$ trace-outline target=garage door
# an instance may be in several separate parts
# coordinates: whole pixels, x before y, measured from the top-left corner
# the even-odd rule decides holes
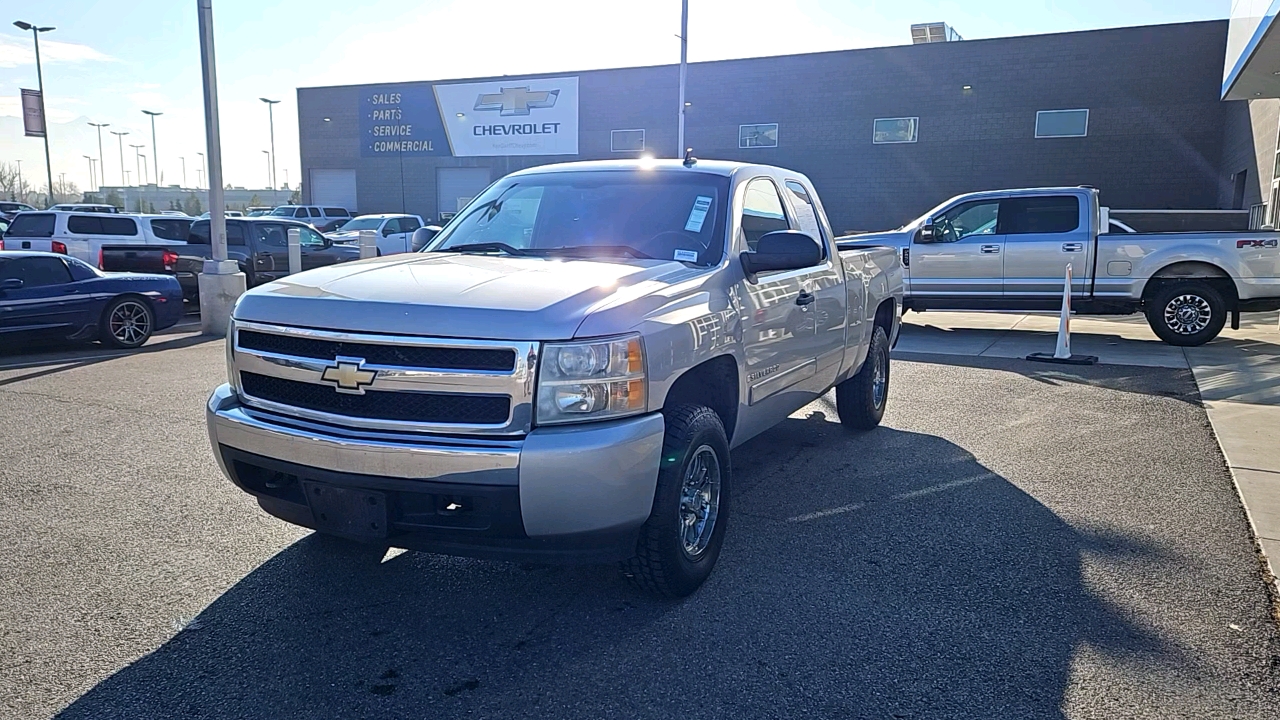
[[[446,220],[461,209],[490,184],[490,170],[486,168],[438,168],[438,211],[441,220]]]
[[[355,214],[357,210],[356,181],[355,170],[314,169],[310,171],[310,203],[314,205],[343,207]]]

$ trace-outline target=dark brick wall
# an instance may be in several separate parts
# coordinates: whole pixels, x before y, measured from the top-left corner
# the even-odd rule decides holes
[[[1246,189],[1243,205],[1246,209],[1255,204],[1269,201],[1271,184],[1274,174],[1277,133],[1280,128],[1280,100],[1260,99],[1251,101],[1237,101],[1222,103],[1227,107],[1219,201],[1221,207],[1229,207],[1234,193],[1233,176],[1240,171],[1246,171]]]
[[[1245,156],[1239,134],[1226,131],[1233,104],[1218,100],[1227,22],[1215,21],[916,46],[906,46],[692,64],[689,69],[686,141],[698,156],[779,164],[811,176],[838,230],[896,227],[956,193],[997,188],[1086,184],[1100,187],[1104,204],[1127,208],[1216,208],[1222,203],[1225,144],[1235,153],[1232,163]],[[404,206],[411,212],[435,216],[435,167],[487,166],[495,178],[511,170],[549,162],[626,156],[608,151],[610,129],[645,128],[647,146],[663,157],[676,155],[677,70],[675,66],[580,72],[580,156],[493,158],[416,158],[404,160]],[[358,86],[298,90],[303,177],[311,168],[356,168],[360,212],[398,211],[401,206],[400,166],[396,160],[360,159],[357,144]],[[1036,110],[1089,108],[1088,138],[1035,139]],[[913,144],[873,145],[874,118],[919,116],[919,141]],[[738,124],[779,122],[779,148],[738,149]]]

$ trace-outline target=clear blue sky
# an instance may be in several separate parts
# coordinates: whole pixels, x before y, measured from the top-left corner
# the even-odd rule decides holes
[[[214,0],[225,175],[228,183],[261,188],[266,182],[267,115],[259,96],[280,99],[275,118],[279,181],[298,182],[296,88],[301,86],[439,79],[677,62],[680,0],[363,0]],[[59,0],[55,2],[7,3],[0,34],[0,162],[21,159],[24,178],[44,184],[41,141],[21,136],[18,88],[36,86],[30,36],[9,24],[14,19],[58,27],[41,37],[55,176],[61,172],[82,188],[88,187],[88,155],[98,156],[96,136],[85,121],[110,122],[113,130],[127,130],[125,168],[133,173],[137,164],[127,143],[152,145],[142,108],[166,113],[157,122],[159,160],[166,184],[181,181],[180,155],[186,157],[188,185],[195,184],[196,153],[204,150],[196,0]],[[1230,12],[1229,0],[877,0],[690,0],[690,60],[702,60],[906,44],[911,23],[946,21],[968,39],[1225,18]],[[114,136],[105,135],[107,183],[119,183],[120,161]]]

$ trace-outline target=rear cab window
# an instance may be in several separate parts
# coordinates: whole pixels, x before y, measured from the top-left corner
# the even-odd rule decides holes
[[[102,216],[104,215],[71,215],[67,221],[67,229],[70,233],[88,235],[133,236],[138,234],[137,223],[131,218]]]
[[[201,244],[206,245],[211,244],[210,233],[210,221],[202,220],[192,224],[187,237],[187,244]],[[244,230],[240,223],[228,221],[227,226],[227,235],[228,245],[245,245]]]
[[[191,220],[175,219],[153,219],[149,221],[152,232],[157,238],[174,241],[186,241],[191,225]]]
[[[1006,235],[1063,233],[1077,230],[1080,226],[1080,199],[1074,196],[1049,196],[1047,197],[1025,197],[1004,199],[1000,203],[997,233]]]
[[[328,217],[335,218],[350,217],[350,213],[344,208],[326,207],[323,210],[324,215]]]
[[[56,216],[51,213],[23,213],[15,218],[6,232],[7,237],[27,237],[36,238],[53,236]]]

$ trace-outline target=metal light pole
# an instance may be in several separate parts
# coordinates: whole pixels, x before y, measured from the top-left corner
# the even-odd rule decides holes
[[[89,187],[92,188],[95,186],[94,179],[94,175],[93,164],[94,160],[91,156],[87,155],[83,155],[84,158],[89,161],[90,182]]]
[[[272,190],[276,190],[276,166],[274,140],[273,106],[281,101],[264,98],[260,98],[261,101],[267,104],[269,113],[270,141],[270,181]]]
[[[95,187],[95,192],[101,192],[101,183],[100,170],[98,167],[98,159],[90,157],[90,167],[92,179]]]
[[[47,179],[49,184],[47,198],[48,203],[46,207],[52,206],[53,186],[53,178],[51,167],[48,133],[48,122],[45,110],[45,98],[44,94],[38,37],[40,32],[48,32],[54,30],[52,26],[40,27],[21,21],[16,21],[12,24],[22,30],[30,30],[33,34],[34,48],[38,79],[38,89],[40,94],[41,114],[44,125],[44,143],[46,158]]]
[[[135,177],[140,180],[143,178],[143,174],[141,162],[142,155],[141,154],[140,149],[145,147],[145,145],[139,144],[132,144],[129,146],[135,150]]]
[[[267,155],[268,183],[269,187],[273,183],[271,175],[272,175],[272,171],[271,154],[269,150],[263,150],[262,152]]]
[[[206,334],[225,335],[230,321],[231,312],[238,297],[245,292],[246,279],[237,262],[228,259],[225,211],[225,198],[223,190],[212,0],[196,0],[199,24],[207,149],[209,164],[208,183],[209,187],[211,259],[206,261],[198,278],[202,331]]]
[[[206,158],[204,153],[197,152],[201,160],[201,168],[198,178],[197,189],[199,189],[201,183],[207,181],[207,173]]]
[[[125,176],[123,149],[123,137],[129,134],[126,130],[126,132],[109,131],[113,134],[117,136],[119,144],[120,156],[120,165],[122,186],[127,186],[128,182]]]
[[[687,70],[688,0],[683,0],[682,5],[681,31],[680,35],[681,43],[681,55],[679,73],[679,104],[678,127],[678,147],[677,158],[683,157],[686,151],[685,140],[686,86]]]
[[[180,159],[182,171],[182,187],[185,188],[187,184],[186,180],[185,169],[185,157],[180,155]]]
[[[17,201],[26,202],[24,185],[21,173],[21,160],[16,160],[17,169],[18,189],[19,198],[16,198]]]
[[[110,123],[96,123],[90,122],[89,125],[97,129],[99,149],[98,167],[101,174],[99,186],[100,191],[101,184],[105,182],[105,164],[103,150],[101,131],[103,127],[108,127]]]
[[[152,151],[153,149],[152,166],[153,170],[157,173],[157,186],[160,182],[160,172],[158,164],[156,142],[155,117],[164,113],[145,110],[141,110],[150,117],[153,140]]]

